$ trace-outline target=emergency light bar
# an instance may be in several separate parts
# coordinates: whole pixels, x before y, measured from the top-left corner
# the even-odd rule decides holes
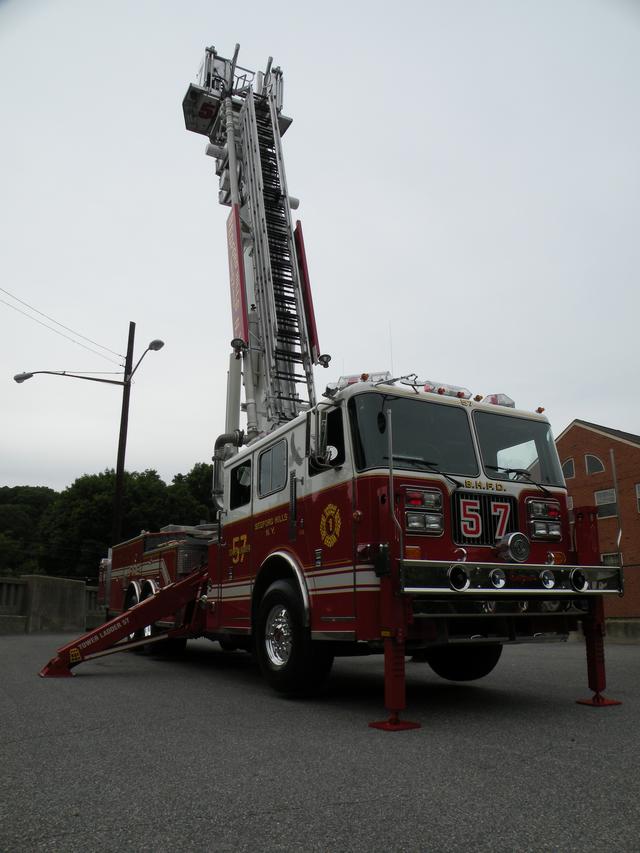
[[[423,387],[423,390],[430,393],[435,393],[446,396],[456,397],[462,399],[471,399],[471,393],[468,389],[458,386],[451,385],[444,383],[439,383],[426,380]]]
[[[329,383],[323,395],[327,397],[332,397],[339,391],[345,388],[358,383],[367,383],[373,385],[388,382],[392,382],[393,376],[388,370],[383,372],[365,373],[341,376],[336,383]]]
[[[515,408],[515,402],[508,395],[501,393],[491,394],[484,397],[481,402],[490,404],[503,406],[513,408]]]

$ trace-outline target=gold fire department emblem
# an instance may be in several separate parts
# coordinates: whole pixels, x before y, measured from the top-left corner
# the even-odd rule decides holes
[[[333,547],[336,543],[339,537],[341,528],[341,516],[338,507],[334,504],[330,503],[323,510],[320,522],[320,534],[322,542],[329,548]]]

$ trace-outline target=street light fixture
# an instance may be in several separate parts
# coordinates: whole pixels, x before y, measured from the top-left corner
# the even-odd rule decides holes
[[[13,377],[15,382],[20,384],[36,375],[42,374],[62,376],[107,384],[117,385],[123,387],[123,395],[117,458],[113,516],[112,545],[120,541],[122,532],[122,512],[125,456],[128,426],[128,419],[131,382],[134,375],[147,352],[160,350],[164,346],[164,342],[158,338],[151,341],[132,369],[135,332],[135,323],[130,321],[127,351],[125,360],[123,380],[113,380],[83,375],[66,371],[38,371],[19,373]]]

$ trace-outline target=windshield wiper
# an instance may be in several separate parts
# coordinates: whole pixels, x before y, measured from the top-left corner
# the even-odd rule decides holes
[[[448,481],[452,483],[456,489],[461,487],[463,483],[461,483],[446,472],[440,469],[437,463],[426,460],[423,460],[424,464],[428,466],[434,473],[438,473],[445,477]]]
[[[439,474],[445,477],[448,481],[452,483],[456,489],[461,487],[463,485],[446,472],[439,468],[438,463],[418,457],[403,455],[394,453],[392,458],[412,463],[418,463],[424,465],[435,473]],[[388,459],[388,457],[384,455],[383,459]]]
[[[513,468],[490,465],[485,465],[484,467],[491,470],[500,471],[507,474],[516,474],[517,476],[525,478],[530,483],[538,487],[545,495],[551,495],[551,492],[542,484],[534,480],[528,470],[519,468]]]

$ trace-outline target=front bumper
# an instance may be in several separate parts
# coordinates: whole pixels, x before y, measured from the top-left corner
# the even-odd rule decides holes
[[[420,596],[452,597],[458,600],[469,598],[487,598],[491,599],[540,597],[552,599],[588,597],[598,595],[623,595],[623,568],[616,566],[591,566],[473,562],[459,562],[416,560],[400,560],[401,591],[407,595]],[[457,589],[452,586],[451,574],[454,569],[466,572],[469,582],[465,589]],[[546,588],[542,583],[541,572],[551,572],[555,582],[552,588]],[[493,570],[500,570],[504,575],[504,585],[497,588],[492,578]],[[582,580],[578,572],[586,579],[587,589],[576,588],[576,581]]]

